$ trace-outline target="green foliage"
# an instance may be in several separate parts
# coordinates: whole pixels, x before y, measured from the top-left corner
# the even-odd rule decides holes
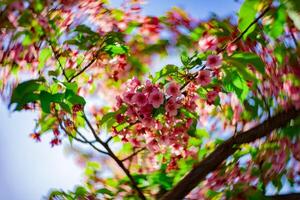
[[[38,91],[41,89],[42,85],[45,81],[45,80],[41,78],[42,79],[38,79],[26,81],[18,85],[13,91],[10,102],[9,106],[10,106],[14,103],[16,103],[17,104],[15,109],[13,110],[20,110],[28,103],[37,101],[39,98]]]
[[[119,44],[120,43],[115,43],[117,44],[112,44],[105,46],[104,51],[109,54],[109,55],[113,57],[117,55],[126,54],[127,54],[129,49],[128,48],[127,46]]]
[[[247,83],[237,71],[233,70],[229,70],[226,72],[226,76],[223,79],[223,85],[224,89],[228,92],[234,92],[237,96],[242,102],[247,98],[249,91],[249,89]]]
[[[285,24],[286,18],[286,9],[284,5],[282,5],[277,8],[274,16],[274,20],[272,24],[270,25],[269,30],[270,28],[269,32],[270,36],[276,39],[284,33],[284,30],[286,23]]]
[[[43,68],[47,60],[51,57],[52,53],[51,49],[49,48],[45,48],[41,50],[39,54],[39,66],[38,64],[39,69]]]
[[[17,103],[15,110],[21,110],[26,104],[40,101],[42,111],[46,113],[50,113],[50,107],[51,103],[58,103],[65,111],[70,112],[70,107],[74,105],[79,104],[83,106],[86,104],[84,98],[76,94],[73,89],[78,88],[74,84],[70,83],[65,84],[72,89],[66,88],[65,92],[63,93],[56,92],[54,93],[49,92],[46,84],[44,78],[39,79],[31,80],[20,83],[14,90],[10,102],[10,107],[13,103]]]
[[[283,136],[287,136],[291,138],[299,137],[300,133],[300,119],[299,117],[297,118],[296,119],[291,121],[289,125],[281,129],[281,133]]]
[[[240,63],[242,65],[247,66],[249,64],[253,66],[259,72],[263,75],[265,74],[265,65],[264,63],[259,56],[253,53],[247,52],[237,52],[239,53],[234,53],[229,59],[234,62],[236,63]]]
[[[152,81],[154,83],[156,83],[158,80],[170,75],[175,74],[179,73],[178,72],[178,67],[174,65],[166,65],[164,68],[157,72],[156,72],[154,77]]]
[[[286,6],[288,15],[293,21],[295,26],[296,26],[299,31],[300,29],[300,13],[299,15],[300,9],[300,4],[298,0],[282,0],[284,5]]]
[[[99,42],[101,38],[98,33],[95,32],[91,30],[91,28],[85,25],[78,25],[74,30],[74,32],[77,34],[71,39],[66,41],[65,43],[72,45],[76,45],[79,49],[83,50],[87,50],[94,46]]]
[[[259,2],[258,0],[245,0],[242,5],[238,13],[239,19],[238,27],[241,32],[245,30],[255,18],[257,13],[257,9]],[[255,25],[254,24],[243,36],[243,38],[246,39],[248,35],[252,33],[255,29]]]
[[[110,112],[104,115],[100,121],[100,125],[104,125],[106,124],[108,128],[112,126],[116,121],[116,117],[118,114],[122,114],[126,112],[127,108],[124,106],[122,106],[119,110],[114,112]]]

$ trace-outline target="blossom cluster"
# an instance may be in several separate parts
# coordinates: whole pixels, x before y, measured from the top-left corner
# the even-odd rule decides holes
[[[162,85],[153,84],[148,80],[143,86],[138,79],[134,78],[127,82],[127,90],[122,95],[117,97],[117,110],[123,106],[127,108],[125,114],[119,114],[115,117],[119,124],[129,123],[127,127],[118,131],[114,129],[115,134],[121,136],[122,140],[131,142],[136,147],[141,147],[145,145],[153,154],[170,151],[173,156],[180,156],[185,157],[193,153],[187,147],[189,136],[188,131],[193,123],[193,119],[185,116],[180,110],[185,109],[193,112],[196,108],[195,100],[198,98],[196,94],[190,92],[189,95],[184,96],[181,92],[179,84],[171,80],[164,88]],[[176,164],[171,162],[172,166]]]

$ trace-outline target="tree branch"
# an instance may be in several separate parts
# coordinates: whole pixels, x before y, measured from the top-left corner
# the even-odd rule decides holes
[[[292,193],[290,194],[281,194],[277,195],[267,196],[265,197],[269,200],[299,200],[300,198],[300,193]]]
[[[144,147],[140,149],[132,153],[132,154],[121,160],[123,162],[133,157],[139,153],[140,152],[145,150],[147,148],[145,147]]]
[[[67,131],[65,127],[62,124],[61,120],[58,116],[56,112],[56,117],[59,123],[60,128],[69,136],[75,140],[81,143],[85,144],[89,144],[93,148],[100,153],[102,153],[108,155],[110,155],[107,152],[103,151],[95,146],[93,143],[94,143],[94,141],[90,141],[85,137],[84,136],[84,135],[79,132],[77,128],[75,128],[75,130],[77,133],[82,139],[78,138]]]
[[[96,53],[95,57],[82,69],[77,73],[71,77],[68,81],[68,82],[72,82],[72,80],[76,78],[76,77],[80,75],[85,71],[96,61],[98,56],[102,49],[102,45],[104,44],[106,40],[104,39],[106,39],[104,36],[104,38],[99,45],[99,49]]]
[[[101,140],[101,138],[99,137],[94,129],[91,124],[87,117],[83,113],[83,117],[85,121],[90,129],[96,140],[107,150],[108,154],[118,165],[124,172],[127,176],[131,182],[133,187],[137,192],[141,200],[146,200],[146,198],[143,193],[141,189],[139,188],[137,183],[132,176],[129,171],[125,166],[121,160],[117,157],[111,149],[108,144]]]
[[[51,42],[52,41],[47,40],[47,41],[50,46],[55,58],[56,59],[58,63],[60,68],[61,68],[63,75],[68,82],[69,82],[69,80],[65,71],[60,61],[56,51],[55,50]]]
[[[290,109],[291,110],[281,112],[260,124],[251,129],[247,131],[238,133],[238,134],[233,136],[226,141],[220,145],[209,155],[199,163],[195,165],[193,169],[171,190],[162,197],[162,200],[178,200],[183,198],[204,179],[207,175],[213,171],[224,161],[236,151],[239,145],[252,142],[258,139],[268,135],[274,130],[282,127],[286,126],[289,121],[296,118],[298,116],[300,116],[300,110]]]
[[[225,50],[229,44],[233,44],[235,43],[242,38],[245,33],[255,24],[271,9],[271,5],[269,5],[269,6],[265,8],[257,18],[249,24],[247,28],[241,33],[232,41],[225,45],[219,50],[216,52],[219,53]]]

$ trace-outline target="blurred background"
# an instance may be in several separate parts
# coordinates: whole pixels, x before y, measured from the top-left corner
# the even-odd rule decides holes
[[[29,111],[25,111],[12,113],[7,107],[7,102],[0,101],[0,200],[33,200],[42,199],[48,193],[51,188],[70,190],[82,182],[82,178],[83,170],[76,163],[73,157],[66,152],[67,139],[63,145],[52,147],[48,144],[49,139],[44,137],[42,143],[35,143],[28,135],[33,131],[36,114]],[[233,0],[212,0],[208,1],[204,0],[149,0],[144,6],[144,13],[150,15],[161,15],[175,5],[182,8],[195,18],[205,19],[214,13],[221,17],[225,17],[229,16],[234,17],[241,3]],[[165,60],[162,62],[158,61],[154,64],[160,68],[165,64],[170,63],[176,64],[177,60],[173,57]],[[123,2],[120,0],[114,0],[110,2],[113,7],[118,7]]]

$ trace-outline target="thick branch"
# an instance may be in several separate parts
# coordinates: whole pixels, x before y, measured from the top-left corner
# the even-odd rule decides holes
[[[238,146],[245,143],[249,143],[254,141],[265,136],[269,135],[273,130],[286,126],[289,121],[295,118],[300,115],[300,110],[291,109],[291,110],[278,113],[278,114],[265,121],[259,125],[247,131],[238,133],[238,134],[232,137],[220,145],[209,155],[192,169],[174,188],[162,197],[163,200],[167,200],[171,199],[174,200],[178,200],[183,198],[194,188],[211,172],[217,169],[218,166],[237,150]]]
[[[299,200],[300,198],[300,193],[292,193],[290,194],[283,194],[270,196],[266,196],[267,199],[270,200]]]

